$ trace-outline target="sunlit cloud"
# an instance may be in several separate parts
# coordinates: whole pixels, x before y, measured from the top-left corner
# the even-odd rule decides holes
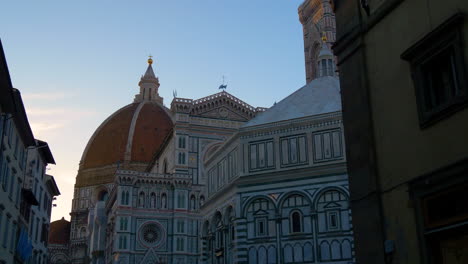
[[[31,122],[31,126],[33,131],[36,133],[41,133],[46,131],[50,131],[59,129],[65,126],[65,124],[64,123],[50,122]]]
[[[53,117],[53,120],[60,120],[64,119],[67,120],[79,118],[92,116],[98,113],[96,111],[79,109],[69,108],[60,108],[38,107],[30,107],[26,109],[27,114],[33,118],[49,117]]]
[[[92,110],[86,110],[73,108],[49,107],[32,107],[26,109],[27,114],[29,118],[32,129],[36,137],[44,137],[49,134],[54,133],[55,135],[60,134],[66,129],[70,129],[77,121],[97,115],[97,112]]]

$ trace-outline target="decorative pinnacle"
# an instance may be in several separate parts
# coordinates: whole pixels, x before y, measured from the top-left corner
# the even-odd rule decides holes
[[[149,65],[152,65],[153,61],[152,57],[154,56],[149,55],[149,57],[147,61]]]

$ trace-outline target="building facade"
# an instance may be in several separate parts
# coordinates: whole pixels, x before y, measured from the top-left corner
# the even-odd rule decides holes
[[[312,74],[308,76],[308,84],[269,109],[254,107],[225,91],[198,99],[174,98],[168,109],[159,95],[159,79],[154,73],[150,57],[147,70],[139,81],[139,92],[132,103],[118,110],[102,123],[91,137],[82,156],[76,180],[70,223],[69,255],[58,254],[71,263],[326,263],[352,263],[354,259],[353,238],[341,117],[340,90],[333,54],[329,47],[334,38],[334,19],[328,1],[307,1],[299,8],[300,18],[305,30],[315,30],[314,37],[304,41],[315,47],[313,52],[305,55]]]
[[[336,13],[337,25],[337,39],[333,49],[338,58],[343,101],[345,134],[355,237],[357,263],[468,263],[468,256],[466,188],[468,171],[468,122],[467,98],[468,26],[468,1],[369,0],[365,1],[350,1],[331,1]]]
[[[99,263],[312,263],[317,262],[344,263],[353,262],[353,242],[341,118],[339,79],[322,63],[321,76],[274,106],[248,121],[232,120],[245,111],[233,107],[233,103],[247,105],[225,91],[199,100],[175,98],[171,108],[176,114],[175,131],[168,135],[162,149],[155,154],[146,171],[116,168],[114,181],[107,185],[87,187],[94,201],[88,205],[87,222],[81,228],[74,231],[72,222],[71,236],[85,244],[84,258],[73,261]],[[333,55],[324,42],[319,61],[332,59]],[[227,137],[220,137],[220,133],[234,126],[236,132]],[[207,113],[200,126],[200,115]],[[250,106],[246,109],[264,110]],[[231,115],[231,120],[220,119]],[[71,246],[71,257],[75,256]]]
[[[45,174],[47,165],[55,162],[46,142],[34,139],[26,114],[20,92],[12,87],[3,49],[0,42],[0,73],[1,77],[0,96],[0,186],[0,263],[46,263],[48,255],[47,246],[47,241],[53,197],[60,194],[52,176]]]
[[[338,78],[329,76],[320,76],[298,90],[240,128],[238,133],[215,152],[210,154],[206,162],[208,182],[207,187],[207,201],[200,211],[203,218],[202,235],[202,263],[353,263],[353,244],[351,216],[342,132],[340,92]]]
[[[72,208],[70,252],[73,263],[85,263],[91,255],[93,260],[120,258],[123,264],[127,261],[140,263],[146,254],[147,242],[139,240],[140,229],[159,218],[158,227],[164,228],[165,239],[158,256],[164,264],[181,260],[173,251],[178,251],[184,254],[189,246],[181,245],[175,234],[178,217],[192,221],[194,226],[198,226],[198,218],[185,200],[194,198],[197,205],[205,199],[202,193],[205,182],[202,161],[206,152],[234,134],[241,125],[265,109],[253,107],[224,91],[210,96],[195,100],[180,98],[174,98],[169,109],[165,107],[158,93],[159,81],[152,68],[152,62],[150,58],[148,69],[139,82],[141,92],[136,95],[134,102],[118,111],[103,123],[94,134],[84,152],[77,178]],[[119,221],[125,218],[127,229],[119,229]],[[198,247],[194,247],[192,255],[198,255]],[[119,175],[130,174],[131,180]],[[113,231],[105,233],[108,224]],[[107,241],[108,248],[104,249],[103,241]],[[121,244],[115,242],[121,238]],[[109,237],[104,240],[104,234]]]

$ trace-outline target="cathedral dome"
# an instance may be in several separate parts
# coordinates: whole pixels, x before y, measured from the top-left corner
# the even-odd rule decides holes
[[[152,159],[156,151],[161,148],[166,138],[172,130],[173,124],[171,118],[164,107],[155,102],[149,101],[142,101],[142,102],[130,104],[118,110],[102,123],[91,138],[83,154],[80,165],[80,170],[77,177],[77,185],[92,185],[111,182],[113,178],[99,179],[101,175],[96,175],[89,177],[79,178],[86,175],[81,173],[93,169],[102,169],[108,167],[116,167],[136,169],[145,169],[148,164]]]
[[[50,224],[50,230],[48,242],[51,244],[68,244],[69,242],[70,230],[70,222],[66,220],[62,217],[62,219],[55,221]]]
[[[93,185],[104,184],[113,182],[114,173],[117,168],[141,171],[145,170],[155,154],[163,145],[166,139],[170,134],[173,127],[173,123],[168,109],[162,105],[162,98],[158,95],[157,90],[159,83],[153,72],[150,64],[147,71],[140,81],[140,94],[136,96],[135,102],[124,107],[118,110],[104,121],[96,130],[89,141],[83,153],[80,163],[78,174],[76,178],[76,187],[81,187]]]

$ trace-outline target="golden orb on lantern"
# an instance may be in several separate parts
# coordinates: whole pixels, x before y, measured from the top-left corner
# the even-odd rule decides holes
[[[327,38],[325,34],[325,32],[323,32],[322,40],[323,42],[327,42]]]

